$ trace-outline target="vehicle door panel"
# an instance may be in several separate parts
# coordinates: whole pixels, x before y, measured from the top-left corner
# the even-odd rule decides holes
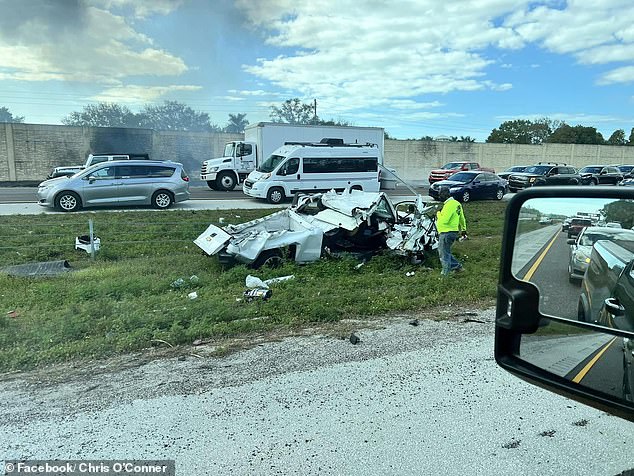
[[[85,177],[83,181],[82,192],[82,201],[85,206],[92,206],[111,203],[118,202],[118,181],[116,178],[115,166],[106,166],[92,172],[90,176]]]

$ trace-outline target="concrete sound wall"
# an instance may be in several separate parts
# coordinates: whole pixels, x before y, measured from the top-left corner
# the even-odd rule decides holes
[[[385,140],[385,165],[396,169],[398,174],[406,180],[415,184],[425,184],[430,171],[452,161],[475,161],[486,167],[492,167],[497,171],[501,171],[513,165],[529,165],[539,162],[553,162],[564,163],[578,167],[591,164],[634,164],[634,147],[624,146],[608,146],[569,144],[551,144],[533,145],[511,144],[468,143],[452,142]]]
[[[201,162],[207,159],[221,156],[226,141],[243,139],[243,134],[167,131],[155,131],[147,129],[136,129],[0,123],[0,182],[38,181],[43,179],[54,166],[83,164],[88,153],[123,152],[149,153],[150,157],[162,160],[175,160],[183,163],[193,179],[197,178]],[[492,167],[498,172],[512,165],[529,165],[540,161],[561,162],[578,167],[589,164],[634,163],[634,147],[561,144],[527,145],[447,142],[403,140],[385,140],[385,162],[387,166],[394,168],[403,179],[416,185],[426,184],[429,171],[451,161],[477,161],[483,166]]]

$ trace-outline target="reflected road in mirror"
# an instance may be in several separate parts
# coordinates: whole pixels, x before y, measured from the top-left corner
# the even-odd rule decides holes
[[[620,329],[634,331],[634,231],[630,229],[634,224],[634,201],[592,198],[557,199],[542,198],[529,200],[523,205],[520,213],[513,255],[512,272],[517,278],[536,284],[540,293],[540,313],[575,320],[582,320]]]
[[[545,320],[547,324],[539,329],[537,333],[522,336],[521,349],[521,358],[527,362],[587,388],[612,396],[632,404],[633,385],[634,381],[632,358],[632,346],[629,340],[556,322]]]

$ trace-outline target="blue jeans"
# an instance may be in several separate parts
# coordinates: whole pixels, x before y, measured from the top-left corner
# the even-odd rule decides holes
[[[441,233],[439,235],[439,241],[438,248],[439,256],[442,266],[442,275],[448,275],[450,271],[463,267],[451,253],[451,248],[454,242],[458,237],[458,232],[454,231]]]

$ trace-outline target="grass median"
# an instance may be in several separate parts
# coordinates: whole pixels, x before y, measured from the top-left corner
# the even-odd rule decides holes
[[[268,214],[267,210],[136,212],[100,212],[66,215],[6,216],[0,226],[0,267],[38,261],[67,259],[75,271],[53,278],[18,278],[0,274],[0,372],[34,368],[45,364],[76,359],[93,359],[143,349],[162,341],[173,345],[188,344],[197,339],[245,336],[269,331],[309,326],[313,323],[335,322],[347,318],[363,318],[399,312],[414,312],[445,305],[464,305],[493,302],[495,296],[505,203],[488,201],[464,204],[471,239],[454,244],[454,254],[465,263],[466,272],[441,280],[438,257],[434,256],[422,265],[412,265],[407,259],[384,252],[360,267],[354,258],[324,259],[303,266],[290,262],[277,269],[252,270],[242,265],[223,270],[215,257],[206,257],[192,241],[210,223],[239,223]],[[268,302],[244,301],[245,279],[250,273],[264,279],[293,274],[295,279],[274,285],[272,298]],[[74,249],[75,236],[88,233],[88,219],[93,219],[95,233],[102,241],[94,262],[85,251]],[[184,281],[180,287],[171,286],[179,277]],[[187,297],[194,290],[199,297],[193,300]]]

